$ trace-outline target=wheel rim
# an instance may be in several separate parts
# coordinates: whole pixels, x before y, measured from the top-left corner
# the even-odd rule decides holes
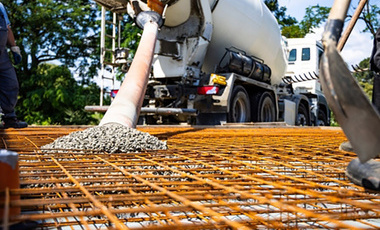
[[[258,121],[261,122],[271,122],[275,121],[275,110],[274,103],[271,96],[268,94],[266,93],[262,95],[261,102],[259,105],[260,106],[259,111],[259,116]]]
[[[246,103],[243,99],[244,98],[239,97],[238,98],[235,103],[233,107],[233,116],[234,122],[242,122],[246,121],[247,115],[246,117],[247,112],[247,108]]]
[[[319,120],[317,126],[325,126],[326,125],[324,121],[323,120]]]
[[[302,104],[300,104],[299,107],[299,111],[297,117],[297,124],[300,126],[307,126],[308,124],[308,120],[307,111],[304,105]]]
[[[266,97],[268,98],[265,98],[262,108],[261,117],[262,122],[272,122],[274,117],[274,109],[273,104],[270,98]]]
[[[250,107],[250,103],[248,95],[244,87],[238,85],[234,88],[230,101],[229,110],[227,116],[228,122],[238,123],[245,122],[249,122],[251,118],[250,119],[251,114]]]
[[[301,126],[305,126],[306,125],[306,121],[307,119],[305,115],[303,114],[298,114],[298,118],[297,116],[298,120],[298,124]]]
[[[327,121],[327,119],[324,113],[323,112],[319,112],[318,115],[318,119],[317,126],[326,126],[327,124],[326,119]]]

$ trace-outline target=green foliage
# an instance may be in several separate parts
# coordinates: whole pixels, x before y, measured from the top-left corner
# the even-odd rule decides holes
[[[279,21],[284,36],[289,37],[287,38],[303,37],[307,34],[313,32],[313,29],[320,27],[322,23],[326,22],[331,8],[318,5],[310,6],[306,8],[305,15],[300,23],[296,22],[287,24],[280,23],[283,19],[274,12],[275,15]],[[368,32],[375,36],[376,31],[380,26],[380,22],[379,18],[380,12],[380,7],[376,4],[370,4],[372,1],[368,0],[359,18],[361,20],[365,23],[366,27],[361,32]],[[276,10],[276,7],[274,7],[276,1],[268,1],[272,2],[272,6],[271,10]],[[352,17],[352,15],[348,15],[347,18],[348,19]],[[352,10],[356,10],[355,6]]]
[[[361,32],[370,32],[374,36],[377,30],[380,26],[380,22],[379,17],[380,13],[380,9],[377,4],[370,4],[371,1],[369,0],[368,1],[363,10],[359,18],[361,20],[366,24],[366,26],[364,30]]]
[[[373,84],[374,73],[371,71],[364,71],[362,72],[358,72],[354,73],[354,77],[360,82],[366,83]],[[360,62],[358,66],[361,69],[365,70],[370,68],[370,58],[368,57]]]
[[[50,124],[58,124],[62,125],[75,124],[95,124],[96,120],[92,118],[91,114],[84,111],[84,106],[94,104],[98,101],[99,93],[99,88],[94,84],[84,87],[77,84],[70,71],[67,67],[50,64],[40,64],[35,74],[32,75],[29,79],[24,82],[25,85],[31,85],[35,88],[27,92],[26,97],[22,102],[19,113],[23,114],[25,119],[28,123],[45,125]]]
[[[281,28],[294,25],[298,22],[297,21],[295,18],[288,15],[286,15],[286,12],[287,8],[283,6],[281,7],[279,6],[278,1],[279,0],[265,0],[264,2],[272,13],[273,13],[277,20]]]
[[[283,6],[279,7],[278,0],[265,0],[264,2],[268,8],[274,15],[276,18],[282,32],[282,35],[288,38],[304,37],[304,34],[298,22],[295,18],[288,15],[286,13],[287,8]]]
[[[287,38],[301,38],[305,36],[305,33],[299,25],[298,24],[296,25],[292,25],[284,27],[283,27],[281,32],[283,36],[285,36]]]
[[[276,18],[280,26],[281,32],[282,30],[282,35],[288,38],[303,38],[308,33],[313,32],[313,29],[319,27],[321,23],[323,23],[327,19],[330,9],[331,8],[326,7],[322,7],[318,5],[306,8],[305,16],[301,22],[298,22],[295,18],[286,14],[287,7],[280,7],[277,0],[266,0],[265,3],[272,12]]]
[[[359,82],[360,85],[367,96],[369,100],[372,100],[373,86],[373,84],[366,82]]]
[[[140,40],[140,36],[142,32],[142,30],[134,24],[134,20],[127,14],[122,16],[121,24],[120,47],[129,49],[129,54],[128,58],[129,62],[132,62],[133,58],[138,46]],[[120,67],[116,72],[116,79],[120,81],[124,79],[125,74]],[[107,39],[105,44],[106,48],[111,50],[112,46],[112,39]],[[112,53],[106,51],[105,60],[111,62],[112,58]],[[106,16],[106,20],[112,21],[112,13],[108,12]],[[106,34],[112,34],[112,27],[106,27]],[[118,34],[118,32],[115,33]]]
[[[130,49],[128,59],[130,63],[131,63],[134,57],[136,51],[139,44],[140,38],[142,31],[138,26],[134,25],[134,20],[130,17],[127,15],[125,15],[122,24],[122,28],[124,28],[121,32],[121,47],[124,47]],[[117,80],[121,81],[125,78],[125,74],[119,67],[119,70],[116,75]]]
[[[370,100],[372,99],[373,83],[374,76],[374,72],[370,71],[365,71],[361,72],[358,72],[353,74],[356,79]],[[369,69],[370,65],[370,58],[366,58],[359,63],[359,68],[364,70],[365,69]]]
[[[314,29],[319,27],[322,23],[326,21],[329,13],[330,9],[329,7],[324,7],[317,5],[315,6],[310,6],[306,8],[306,10],[305,15],[300,23],[296,22],[292,24],[285,26],[282,27],[282,35],[288,38],[302,38],[306,36],[306,34],[314,32]]]
[[[304,16],[302,21],[300,22],[300,26],[305,34],[314,32],[313,29],[318,27],[324,22],[327,20],[331,7],[325,7],[317,5],[315,6],[310,6],[306,8],[305,16]]]
[[[78,67],[83,71],[79,73],[81,77],[92,77],[83,72],[84,66],[88,67],[98,60],[98,53],[94,53],[98,47],[99,39],[98,32],[99,28],[96,24],[96,20],[99,13],[97,5],[91,0],[72,0],[68,2],[61,0],[36,0],[32,1],[22,0],[16,1],[2,1],[10,13],[10,18],[14,34],[21,49],[24,59],[21,68],[28,76],[34,71],[40,63],[52,61],[59,61],[67,66],[71,68]]]
[[[367,58],[363,60],[358,64],[359,69],[365,70],[367,71],[357,72],[353,74],[353,75],[361,87],[364,92],[367,96],[369,100],[372,100],[373,86],[374,72],[368,70],[370,66],[370,58]],[[331,126],[339,126],[335,118],[335,116],[331,111]]]
[[[131,50],[130,53],[130,57],[128,57],[132,60],[137,49],[142,31],[141,29],[134,25],[133,24],[133,20],[130,16],[125,16],[123,22],[124,30],[122,31],[121,40],[121,46],[123,47],[127,47]]]
[[[99,12],[98,7],[93,0],[72,0],[68,1],[58,0],[18,0],[14,1],[6,0],[2,2],[7,9],[16,41],[21,50],[23,60],[16,68],[20,84],[19,100],[16,109],[20,119],[24,119],[32,124],[80,124],[86,124],[92,121],[90,115],[84,114],[83,109],[86,104],[94,102],[95,98],[99,97],[99,89],[92,81],[93,76],[97,75],[97,69],[99,65],[99,22],[98,18]],[[60,67],[43,63],[61,63],[66,67]],[[75,71],[78,81],[73,78],[68,68]],[[67,114],[76,115],[75,119]]]

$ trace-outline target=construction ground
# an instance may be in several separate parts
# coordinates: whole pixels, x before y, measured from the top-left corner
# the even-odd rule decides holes
[[[352,184],[345,175],[346,165],[357,156],[353,153],[339,151],[339,145],[347,139],[339,128],[259,127],[252,126],[206,127],[173,126],[169,127],[138,127],[139,131],[147,132],[168,143],[169,150],[150,151],[139,153],[113,153],[75,150],[67,152],[41,151],[39,147],[53,141],[58,137],[88,127],[31,127],[23,129],[0,130],[0,148],[19,152],[20,189],[7,190],[1,204],[4,208],[21,207],[21,214],[15,216],[3,215],[7,222],[31,220],[38,222],[38,229],[380,229],[380,195]],[[9,198],[18,195],[16,199]]]

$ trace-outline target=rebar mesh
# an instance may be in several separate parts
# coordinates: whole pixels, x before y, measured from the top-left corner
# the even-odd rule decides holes
[[[28,220],[37,221],[40,229],[246,229],[376,229],[380,228],[380,198],[378,194],[364,189],[353,184],[345,178],[345,167],[357,155],[341,151],[337,148],[346,138],[340,129],[300,128],[191,128],[164,127],[138,128],[142,131],[147,132],[167,142],[170,150],[149,151],[141,153],[118,153],[110,154],[103,152],[77,150],[68,152],[40,151],[39,147],[53,141],[55,138],[83,128],[67,127],[56,127],[46,128],[39,127],[17,130],[2,130],[0,147],[15,151],[20,154],[20,177],[21,189],[10,189],[10,195],[20,195],[21,199],[9,201],[11,207],[21,207],[22,211],[21,215],[8,217],[10,222]],[[1,202],[2,208],[8,202]]]

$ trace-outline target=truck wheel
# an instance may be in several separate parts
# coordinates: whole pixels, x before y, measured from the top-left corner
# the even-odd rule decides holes
[[[265,92],[261,95],[258,106],[258,117],[257,121],[260,122],[274,122],[276,118],[275,110],[275,106],[273,98],[269,92]]]
[[[234,89],[232,93],[231,99],[229,104],[228,122],[239,123],[245,122],[249,122],[251,118],[251,116],[250,111],[251,111],[249,98],[247,93],[243,86],[237,85]]]
[[[324,111],[323,110],[319,110],[318,113],[318,117],[317,126],[328,126],[327,117]]]
[[[309,119],[308,111],[304,104],[300,103],[299,102],[297,118],[296,123],[296,125],[301,126],[307,126],[310,122],[309,123],[310,117]]]

